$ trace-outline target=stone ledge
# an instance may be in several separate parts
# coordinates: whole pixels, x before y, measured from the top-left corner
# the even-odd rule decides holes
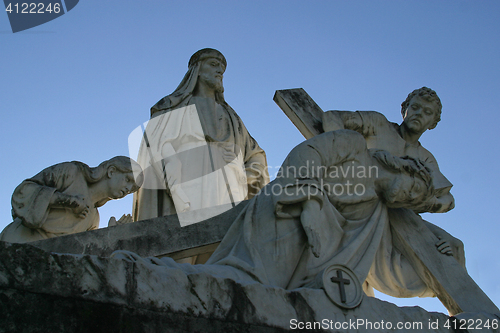
[[[87,255],[52,254],[27,244],[11,244],[0,241],[0,292],[1,306],[0,331],[7,332],[14,327],[16,331],[33,332],[175,332],[260,332],[267,333],[295,331],[290,329],[290,321],[295,319],[301,322],[320,322],[324,319],[342,323],[362,319],[372,322],[421,322],[426,325],[437,320],[442,324],[450,317],[441,313],[430,313],[418,307],[398,307],[393,304],[373,298],[365,297],[360,306],[353,310],[343,310],[332,304],[322,289],[299,289],[291,291],[262,285],[257,283],[241,284],[226,278],[215,277],[200,273],[187,275],[178,269],[162,267],[154,268],[138,263]],[[421,332],[452,332],[442,326],[437,329],[414,330]],[[412,332],[408,330],[378,330],[378,332]],[[322,330],[326,332],[334,332],[339,330]]]
[[[144,257],[153,256],[161,257],[175,252],[176,260],[211,251],[222,239],[231,225],[243,208],[247,205],[248,201],[244,201],[233,208],[219,215],[204,221],[187,226],[181,228],[177,215],[173,215],[146,220],[69,235],[28,243],[49,252],[94,255],[108,258],[115,250],[127,250],[138,254]]]

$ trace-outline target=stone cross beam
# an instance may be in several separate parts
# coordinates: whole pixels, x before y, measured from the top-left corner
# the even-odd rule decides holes
[[[499,309],[487,296],[454,258],[443,254],[437,251],[435,244],[439,239],[426,227],[420,216],[407,209],[390,209],[389,214],[393,235],[399,243],[402,252],[415,268],[423,268],[417,271],[425,272],[419,277],[434,291],[436,295],[452,315],[464,312],[476,312],[499,313]],[[277,90],[273,99],[304,136],[307,140],[317,135],[323,133],[322,122],[323,111],[319,107],[303,89]],[[391,221],[405,221],[405,223],[395,223]],[[395,218],[398,214],[401,217]]]

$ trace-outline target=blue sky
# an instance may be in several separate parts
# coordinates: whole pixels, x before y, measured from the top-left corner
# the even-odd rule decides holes
[[[178,1],[128,0],[112,1],[82,0],[73,10],[57,19],[24,32],[12,34],[6,13],[0,15],[0,96],[3,128],[0,132],[3,182],[0,194],[0,228],[11,222],[10,199],[12,192],[21,181],[56,163],[78,159],[92,166],[117,155],[128,155],[127,137],[132,130],[148,119],[150,107],[177,87],[186,71],[189,57],[197,50],[207,47],[216,48],[226,56],[228,65],[224,78],[226,100],[242,118],[248,129],[266,152],[272,176],[290,150],[304,138],[272,100],[275,90],[303,87],[323,110],[375,110],[383,113],[391,121],[400,122],[400,104],[413,89],[427,86],[437,91],[443,104],[442,120],[435,129],[424,134],[420,142],[434,154],[444,175],[454,184],[452,192],[456,200],[456,209],[446,214],[426,214],[425,218],[447,230],[464,242],[469,273],[492,300],[500,306],[500,266],[498,240],[497,193],[500,186],[498,148],[500,135],[497,97],[500,90],[500,1]],[[109,217],[131,212],[131,197],[106,204],[101,210],[101,227],[106,226]],[[430,310],[445,311],[439,300],[410,299],[395,301],[401,305],[420,305]]]

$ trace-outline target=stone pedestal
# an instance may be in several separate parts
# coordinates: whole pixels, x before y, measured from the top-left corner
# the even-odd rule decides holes
[[[137,263],[88,255],[73,255],[49,253],[27,244],[0,243],[0,332],[173,332],[177,333],[246,332],[419,332],[454,332],[443,326],[451,319],[443,313],[430,313],[418,307],[398,307],[393,304],[365,296],[360,306],[352,310],[342,310],[333,304],[322,289],[300,289],[289,291],[256,283],[243,285],[227,279],[198,274],[187,275],[178,269],[152,269]],[[436,328],[428,326],[435,323]],[[316,327],[310,330],[306,327]]]

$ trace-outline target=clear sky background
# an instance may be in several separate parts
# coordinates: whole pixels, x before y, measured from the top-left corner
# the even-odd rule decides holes
[[[218,49],[226,56],[228,65],[224,78],[225,98],[243,120],[252,135],[266,152],[273,178],[287,153],[304,138],[272,100],[275,90],[303,87],[323,110],[373,110],[381,112],[391,121],[401,122],[400,104],[413,89],[427,86],[437,91],[443,105],[442,119],[437,128],[424,134],[420,143],[434,154],[444,175],[455,185],[452,190],[457,207],[447,214],[425,214],[424,218],[447,230],[465,243],[468,272],[494,302],[500,306],[500,282],[498,192],[500,185],[498,147],[500,122],[498,97],[500,90],[500,1],[222,1],[82,0],[73,10],[57,19],[24,32],[12,34],[6,13],[0,13],[0,104],[3,128],[0,133],[2,187],[0,191],[0,230],[11,222],[11,194],[17,185],[50,165],[66,161],[78,160],[93,166],[116,155],[128,155],[128,136],[132,130],[148,119],[150,107],[177,87],[186,72],[188,59],[195,51],[207,47]],[[101,227],[106,227],[109,217],[131,212],[132,201],[130,197],[110,202],[101,209]],[[446,311],[437,299],[413,299],[399,300],[383,297],[401,305],[419,305],[429,310]]]

